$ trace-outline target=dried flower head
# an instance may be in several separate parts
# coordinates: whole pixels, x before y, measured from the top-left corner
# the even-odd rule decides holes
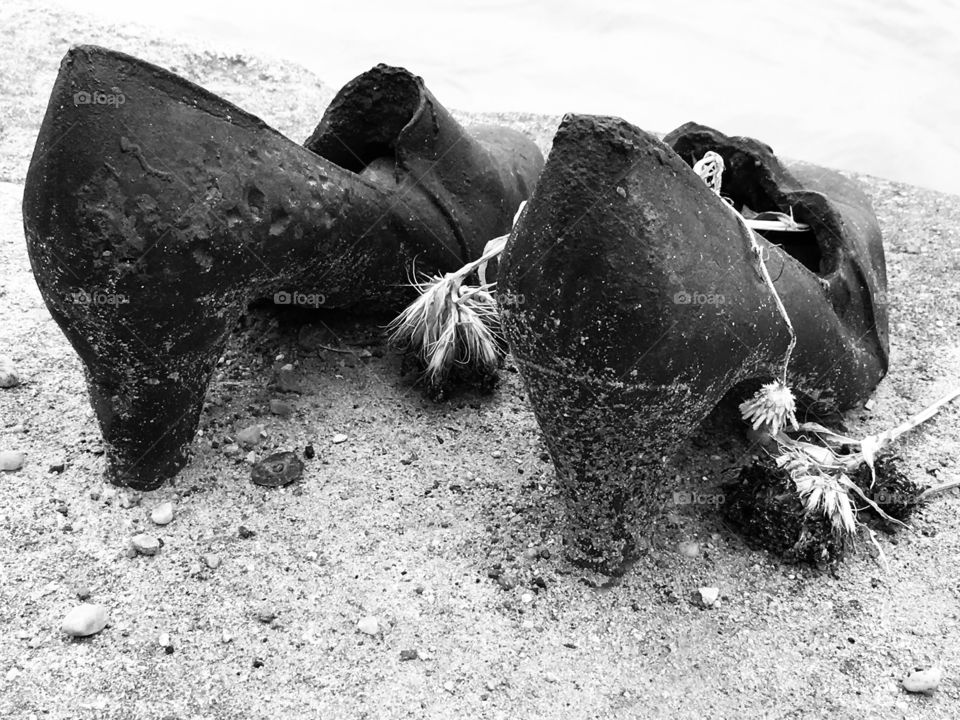
[[[781,382],[775,381],[762,386],[752,398],[740,404],[739,408],[744,419],[751,424],[754,430],[763,430],[776,437],[788,423],[794,429],[798,428],[795,399],[791,390]]]
[[[809,474],[804,474],[793,478],[799,495],[804,504],[806,512],[812,514],[819,512],[828,517],[837,532],[852,535],[856,534],[856,517],[854,508],[846,487],[851,481],[842,475],[839,479],[827,474],[817,472]]]

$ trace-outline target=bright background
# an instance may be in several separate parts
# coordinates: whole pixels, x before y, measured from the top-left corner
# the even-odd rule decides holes
[[[560,114],[569,111],[619,115],[646,129],[665,132],[690,119],[711,125],[726,133],[754,135],[784,155],[960,194],[960,1],[940,0],[658,0],[478,0],[463,3],[452,0],[297,2],[289,0],[210,2],[183,0],[137,3],[126,0],[53,0],[56,4],[112,22],[140,22],[163,34],[197,38],[226,51],[246,51],[298,61],[335,88],[378,62],[402,65],[424,77],[434,94],[448,107],[469,110],[517,110]]]

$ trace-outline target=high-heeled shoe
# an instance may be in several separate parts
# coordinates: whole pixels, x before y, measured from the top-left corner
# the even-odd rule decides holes
[[[791,334],[760,271],[748,228],[683,160],[694,161],[710,148],[725,156],[731,172],[723,186],[741,208],[791,213],[813,230],[798,248],[759,238],[766,265],[796,330],[797,342],[788,378],[798,390],[819,393],[843,409],[865,399],[887,371],[884,257],[879,230],[865,197],[850,184],[821,169],[791,173],[761,144],[693,133],[691,127],[670,135],[684,159],[666,143],[618,118],[568,115],[560,126],[542,176],[509,241],[501,261],[499,288],[502,326],[548,446],[567,501],[567,554],[575,561],[612,574],[621,570],[659,511],[664,457],[672,453],[728,392],[743,382],[779,375]]]
[[[481,253],[485,241],[508,230],[515,210],[534,185],[543,161],[534,143],[518,133],[482,128],[473,135],[459,126],[415,77],[405,70],[380,66],[351,82],[336,99],[305,148],[285,138],[252,115],[176,75],[138,59],[98,47],[82,46],[68,51],[55,82],[26,181],[23,212],[29,257],[45,303],[83,361],[89,391],[106,443],[111,479],[138,489],[154,488],[181,468],[196,429],[206,387],[229,334],[251,300],[272,296],[278,304],[399,308],[410,296],[407,273],[413,260],[428,273],[452,270]]]

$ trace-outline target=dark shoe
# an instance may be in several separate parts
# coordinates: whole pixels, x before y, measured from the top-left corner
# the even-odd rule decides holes
[[[500,144],[485,152],[489,129],[472,138],[443,111],[418,79],[401,69],[378,68],[350,84],[339,97],[310,145],[327,154],[332,128],[351,142],[349,98],[372,75],[384,94],[376,100],[379,131],[358,105],[353,124],[376,136],[377,143],[362,147],[352,172],[285,138],[254,116],[174,74],[130,56],[92,46],[72,48],[61,64],[27,177],[23,210],[28,249],[37,282],[50,311],[83,361],[90,393],[106,442],[113,481],[140,489],[156,487],[183,467],[212,371],[236,322],[251,300],[272,296],[279,304],[302,303],[325,307],[360,306],[397,309],[411,297],[405,287],[411,262],[428,273],[454,270],[480,252],[482,241],[506,232],[517,206],[534,184],[542,162],[534,143],[509,131],[500,136]],[[424,159],[450,153],[466,164],[444,193],[448,170]],[[433,125],[423,123],[423,109],[432,109]]]
[[[552,456],[567,501],[567,549],[573,560],[610,573],[621,568],[660,509],[663,457],[670,455],[730,390],[744,381],[773,378],[779,371],[791,336],[758,269],[747,229],[670,146],[620,119],[569,115],[560,126],[544,171],[503,255],[498,289],[501,298],[524,298],[522,303],[502,303],[502,325]],[[729,164],[733,187],[754,210],[793,211],[797,221],[811,224],[815,248],[802,250],[823,260],[823,275],[811,270],[783,248],[761,239],[768,268],[799,336],[789,378],[797,389],[832,396],[838,406],[848,407],[868,397],[887,369],[886,314],[880,301],[886,288],[880,234],[866,198],[848,183],[822,170],[823,184],[813,185],[815,174],[789,175],[768,150]],[[694,160],[709,148],[723,154],[727,146],[719,141],[717,147],[697,146]],[[834,195],[817,194],[815,187],[830,188]],[[671,134],[679,146],[685,133]]]

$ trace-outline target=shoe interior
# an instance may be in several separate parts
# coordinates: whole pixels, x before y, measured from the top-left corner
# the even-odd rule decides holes
[[[743,152],[735,151],[728,155],[730,162],[723,175],[721,189],[722,196],[732,201],[734,208],[748,219],[764,212],[775,211],[793,215],[798,223],[806,224],[803,206],[782,207],[783,195],[778,198],[767,192],[768,183],[762,182],[755,158]],[[755,230],[760,235],[786,252],[816,275],[825,272],[823,252],[812,226],[805,230]]]
[[[778,246],[788,254],[792,256],[813,273],[821,274],[823,255],[815,234],[812,229],[800,231],[787,231],[759,230],[755,231],[771,243]],[[745,207],[741,212],[746,217],[750,217]]]
[[[825,276],[835,271],[839,263],[839,236],[825,210],[823,197],[817,193],[804,191],[794,177],[780,163],[769,147],[751,138],[726,136],[705,126],[689,123],[666,135],[664,139],[691,168],[709,150],[719,153],[725,162],[720,191],[746,219],[764,212],[780,212],[791,216],[799,223],[808,225],[809,229],[802,231],[757,230],[761,236],[780,247],[814,274]]]
[[[308,149],[345,169],[358,173],[382,158],[394,159],[397,142],[402,131],[413,119],[420,106],[422,90],[417,78],[405,70],[381,65],[350,82],[332,102],[319,126],[304,144]]]

